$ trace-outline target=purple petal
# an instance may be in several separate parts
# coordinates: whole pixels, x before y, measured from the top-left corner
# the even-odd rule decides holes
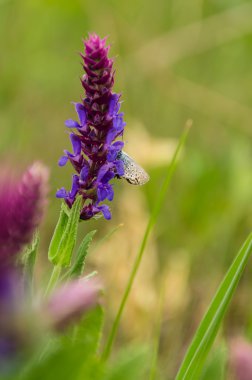
[[[97,196],[98,202],[101,202],[107,198],[107,193],[108,195],[106,188],[104,186],[100,185],[99,187],[98,185],[97,192]]]
[[[124,175],[124,165],[122,160],[116,160],[114,163],[116,168],[117,174],[117,175],[122,176]]]
[[[106,143],[109,145],[117,136],[122,135],[122,134],[124,130],[124,126],[127,124],[121,120],[122,121],[118,120],[115,122],[115,126],[109,130],[109,131],[106,138]]]
[[[112,201],[114,197],[114,192],[113,188],[109,183],[107,186],[107,199],[110,201]]]
[[[111,219],[111,215],[109,207],[106,205],[100,205],[102,206],[98,206],[97,209],[102,212],[105,219],[109,220]]]
[[[80,174],[80,178],[82,182],[85,182],[88,176],[90,168],[88,163],[86,162],[84,162],[84,164],[81,170]]]
[[[87,117],[86,115],[86,111],[84,105],[80,103],[75,103],[75,109],[78,115],[80,122],[80,123],[83,128],[86,124]]]
[[[110,145],[113,140],[114,140],[118,133],[116,129],[112,128],[113,129],[110,129],[107,135],[106,139],[106,143]]]
[[[116,158],[118,154],[117,150],[110,147],[107,154],[107,159],[109,162],[113,162]]]
[[[69,128],[80,128],[80,126],[78,122],[71,119],[69,119],[65,121],[65,126]]]
[[[104,176],[110,169],[110,165],[108,164],[104,164],[99,170],[97,177],[97,182],[100,182]]]
[[[72,133],[71,132],[70,137],[74,153],[75,156],[79,155],[81,152],[81,141],[80,139],[76,134]]]
[[[113,143],[112,146],[118,150],[118,151],[122,150],[122,149],[124,146],[124,142],[122,141],[117,141]]]
[[[111,97],[109,105],[109,110],[108,112],[109,116],[112,116],[118,112],[120,107],[119,100],[119,95],[115,94],[114,93]]]
[[[59,198],[64,198],[64,199],[68,197],[68,194],[66,190],[64,190],[66,189],[62,187],[62,188],[57,191],[56,193],[56,197]]]
[[[125,128],[123,127],[127,124],[123,121],[123,115],[122,113],[120,114],[113,119],[113,126],[117,131],[118,133],[122,131]]]
[[[124,145],[125,144],[121,141],[116,141],[115,143],[110,146],[109,146],[107,155],[107,159],[110,163],[111,162],[115,161],[119,152],[120,151],[121,151]]]
[[[66,156],[62,156],[58,161],[58,165],[62,167],[63,166],[65,166],[68,160],[68,157]]]
[[[109,181],[115,177],[115,175],[114,171],[108,171],[103,177],[101,181],[103,184],[107,184]]]
[[[116,159],[117,155],[117,152],[113,151],[109,151],[111,152],[108,152],[107,157],[108,162],[112,162]]]
[[[79,189],[79,179],[78,175],[73,175],[72,178],[72,186],[71,190],[69,194],[69,197],[73,199],[76,195]]]

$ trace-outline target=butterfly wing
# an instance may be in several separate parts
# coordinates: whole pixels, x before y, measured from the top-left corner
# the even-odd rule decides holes
[[[124,175],[121,177],[125,179],[131,184],[136,185],[144,185],[145,183],[149,181],[149,176],[144,169],[133,160],[128,154],[123,151],[121,151],[118,156],[118,160],[119,159],[123,162],[124,166]]]

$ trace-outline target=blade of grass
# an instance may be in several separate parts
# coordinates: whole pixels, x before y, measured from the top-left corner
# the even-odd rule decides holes
[[[111,236],[120,228],[124,226],[123,223],[120,223],[120,224],[111,229],[106,235],[99,240],[98,241],[94,246],[93,251],[96,251],[104,242],[105,241],[109,239],[110,239]]]
[[[188,349],[177,375],[175,380],[197,380],[199,377],[207,355],[213,343],[228,306],[231,300],[250,255],[252,250],[252,234],[250,234],[231,265],[216,293],[212,301],[195,334],[191,344]]]
[[[152,356],[149,380],[155,380],[157,372],[158,356],[159,347],[161,330],[162,326],[162,322],[164,307],[164,292],[165,288],[164,285],[164,281],[162,281],[161,290],[160,292],[159,303],[157,310],[158,310],[157,315],[157,319],[155,327],[155,332]]]
[[[109,337],[103,353],[103,359],[105,360],[109,357],[113,344],[118,328],[122,314],[132,287],[135,278],[142,259],[145,248],[150,234],[156,222],[162,206],[164,202],[167,191],[173,174],[175,170],[178,156],[181,150],[184,145],[190,128],[192,124],[192,120],[188,120],[185,127],[184,131],[181,136],[171,162],[168,168],[167,174],[158,196],[146,228],[139,250],[134,262],[129,278],[128,282],[125,289],[118,311],[113,324]]]

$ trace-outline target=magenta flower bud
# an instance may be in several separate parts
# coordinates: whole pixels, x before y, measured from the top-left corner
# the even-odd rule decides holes
[[[83,315],[86,312],[98,304],[101,287],[97,281],[92,279],[88,280],[84,279],[79,279],[70,282],[56,289],[45,306],[44,309],[44,313],[50,326],[56,330],[62,330],[66,328],[74,322],[78,321]]]
[[[33,234],[40,222],[42,217],[46,202],[46,198],[48,187],[48,171],[45,166],[38,162],[35,163],[25,171],[21,179],[16,180],[10,172],[3,169],[0,172],[0,260],[0,269],[11,262],[14,256],[22,249],[24,245],[30,242]]]
[[[235,380],[252,380],[252,344],[248,342],[242,338],[236,338],[231,342],[230,349],[230,357],[229,361],[231,370]]]

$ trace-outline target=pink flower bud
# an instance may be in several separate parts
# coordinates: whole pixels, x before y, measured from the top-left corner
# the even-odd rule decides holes
[[[44,311],[45,314],[50,326],[57,330],[61,330],[65,328],[82,317],[84,313],[97,305],[101,288],[97,280],[89,279],[91,280],[82,279],[74,280],[56,289],[45,306]]]
[[[25,244],[29,243],[35,230],[41,221],[46,202],[46,198],[48,186],[48,171],[45,166],[38,162],[35,163],[25,171],[21,179],[14,178],[10,170],[0,170],[0,257],[0,269],[11,261],[14,255],[18,253]]]
[[[248,342],[242,338],[236,338],[231,342],[230,349],[230,367],[234,376],[235,380],[252,380],[252,344]]]

